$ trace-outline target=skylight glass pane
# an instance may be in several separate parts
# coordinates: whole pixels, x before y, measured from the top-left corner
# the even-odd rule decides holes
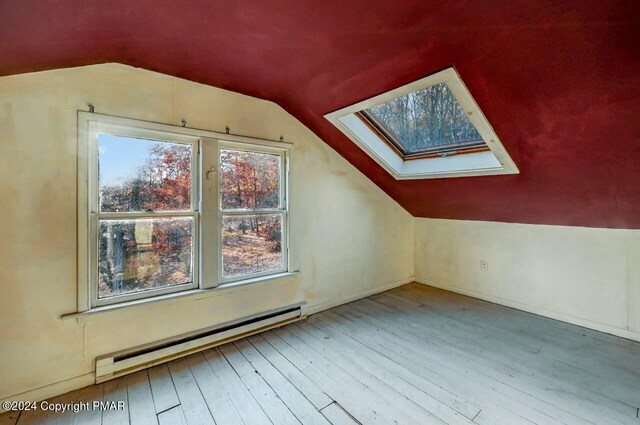
[[[470,121],[458,102],[445,83],[440,83],[369,108],[364,111],[378,128],[389,134],[399,149],[403,154],[407,155],[425,152],[434,152],[476,147],[485,145],[484,141]]]

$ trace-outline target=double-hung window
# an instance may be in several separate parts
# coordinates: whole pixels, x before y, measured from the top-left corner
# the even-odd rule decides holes
[[[95,307],[166,295],[176,292],[211,288],[225,283],[242,281],[288,271],[287,204],[287,168],[290,146],[284,143],[258,140],[172,126],[86,113],[79,113],[79,278],[78,307],[80,312]]]
[[[248,275],[256,277],[286,270],[285,238],[284,225],[287,220],[286,202],[283,166],[286,160],[285,154],[282,150],[220,142],[218,150],[219,154],[219,227],[222,233],[221,241],[222,247],[221,263],[219,269],[219,281],[226,282],[240,279]]]

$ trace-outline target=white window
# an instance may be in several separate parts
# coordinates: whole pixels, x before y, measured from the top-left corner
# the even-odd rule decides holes
[[[518,170],[489,123],[454,69],[449,68],[417,81],[331,113],[324,116],[397,179],[438,178],[501,174],[517,174]]]
[[[285,151],[258,147],[219,142],[219,221],[222,234],[222,263],[219,268],[219,281],[226,282],[241,279],[248,276],[258,276],[285,271],[286,266],[285,236],[287,217],[285,189],[286,185],[283,172],[283,166],[286,162]]]
[[[266,141],[87,113],[79,113],[79,293],[78,305],[80,312],[94,307],[165,295],[176,292],[211,288],[229,282],[236,282],[288,271],[287,202],[287,174],[290,145],[280,142]]]

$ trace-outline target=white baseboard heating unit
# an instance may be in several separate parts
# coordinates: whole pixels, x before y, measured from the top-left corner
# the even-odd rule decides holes
[[[254,315],[185,334],[144,345],[98,357],[96,361],[96,383],[100,383],[156,365],[258,333],[270,329],[282,326],[306,318],[304,310],[306,303],[302,303]]]

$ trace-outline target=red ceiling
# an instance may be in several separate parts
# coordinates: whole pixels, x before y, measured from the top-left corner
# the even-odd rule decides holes
[[[602,227],[640,228],[640,1],[514,1],[458,0],[366,1],[309,0],[215,1],[123,0],[101,1],[75,0],[1,0],[0,5],[0,75],[107,62],[124,63],[275,101],[306,125],[415,216]],[[396,181],[323,118],[324,114],[420,78],[448,65],[454,65],[521,170],[520,175],[408,181]]]

